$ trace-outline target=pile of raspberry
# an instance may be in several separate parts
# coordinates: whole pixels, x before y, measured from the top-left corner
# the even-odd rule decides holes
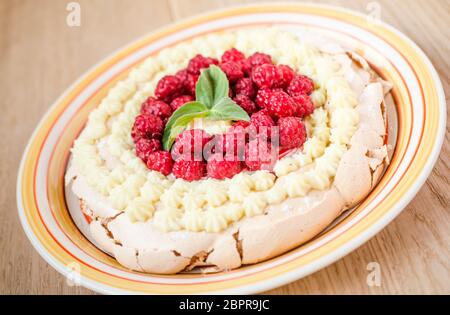
[[[142,104],[141,113],[137,116],[131,132],[137,156],[143,160],[149,169],[189,181],[199,180],[206,176],[218,179],[230,178],[243,170],[253,171],[263,169],[270,170],[280,153],[302,146],[306,138],[306,130],[302,119],[315,111],[310,96],[314,86],[313,81],[305,75],[297,73],[287,65],[275,65],[269,55],[257,52],[246,58],[243,53],[234,48],[227,51],[221,56],[221,60],[197,55],[189,61],[188,66],[174,75],[165,75],[157,84],[154,97],[150,97]],[[230,85],[230,97],[250,115],[250,122],[242,121],[235,122],[225,134],[211,135],[200,129],[186,130],[177,137],[170,152],[162,150],[161,140],[166,122],[174,111],[185,104],[195,99],[195,86],[200,74],[201,69],[207,68],[212,64],[219,66],[226,75]]]

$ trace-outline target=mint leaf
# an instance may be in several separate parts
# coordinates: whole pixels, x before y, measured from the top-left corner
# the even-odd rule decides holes
[[[196,87],[196,101],[197,101],[203,104],[208,108],[212,108],[216,104],[225,97],[228,97],[229,89],[229,83],[227,78],[224,72],[218,67],[212,64],[209,68],[202,70],[201,74],[197,82]]]
[[[180,132],[179,132],[173,137],[176,132],[172,132],[173,126],[184,127],[194,118],[206,116],[208,112],[208,110],[204,104],[194,101],[185,104],[174,112],[169,119],[165,127],[162,139],[163,149],[169,151],[173,142],[175,138]]]
[[[225,97],[220,100],[209,112],[208,118],[212,120],[242,120],[249,121],[250,119],[249,115],[238,105],[229,98]]]
[[[184,131],[186,126],[193,120],[196,118],[199,118],[204,117],[208,115],[208,111],[206,109],[206,111],[187,114],[178,118],[173,125],[170,131],[169,137],[168,137],[165,145],[163,142],[163,148],[168,151],[169,151],[175,140],[178,135]]]

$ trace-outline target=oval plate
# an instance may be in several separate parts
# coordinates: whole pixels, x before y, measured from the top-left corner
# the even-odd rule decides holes
[[[23,156],[17,182],[17,199],[20,218],[27,236],[44,259],[58,271],[87,287],[101,293],[170,293],[174,294],[213,293],[254,293],[270,289],[301,278],[337,260],[362,244],[388,224],[411,200],[429,175],[438,156],[444,137],[446,118],[445,96],[437,73],[423,52],[410,40],[398,31],[381,22],[368,20],[365,16],[351,11],[325,6],[286,3],[257,5],[233,8],[196,17],[157,31],[120,50],[97,65],[69,88],[47,113],[31,137]],[[122,267],[112,258],[96,248],[80,232],[69,214],[64,196],[64,173],[71,145],[83,126],[89,113],[105,95],[112,85],[126,76],[132,66],[163,48],[196,36],[225,29],[253,26],[277,25],[293,29],[305,27],[326,33],[347,44],[369,61],[379,75],[393,83],[392,95],[395,101],[399,126],[393,131],[397,139],[391,162],[380,182],[365,200],[349,215],[315,239],[285,254],[265,262],[240,268],[232,271],[206,275],[184,274],[165,276],[132,272]]]

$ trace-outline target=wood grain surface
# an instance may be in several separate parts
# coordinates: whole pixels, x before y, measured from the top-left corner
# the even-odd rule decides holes
[[[164,25],[205,11],[250,2],[225,0],[176,0],[166,1],[134,0],[78,0],[81,7],[81,27],[66,26],[66,5],[71,1],[55,0],[0,0],[0,9],[0,294],[92,294],[91,290],[67,285],[66,280],[43,260],[33,248],[23,232],[17,213],[15,191],[16,178],[19,162],[26,143],[39,120],[56,98],[87,69],[114,50],[136,38]],[[267,292],[273,294],[450,294],[450,182],[450,140],[447,126],[446,139],[439,159],[429,179],[414,199],[396,219],[377,235],[358,249],[332,265],[303,279]],[[366,13],[379,4],[381,19],[399,29],[416,42],[430,58],[440,75],[447,97],[448,110],[450,59],[450,0],[400,0],[394,1],[336,0],[332,1],[315,1],[338,5]],[[371,262],[378,262],[381,268],[381,286],[367,286],[366,279],[368,274],[367,265]]]

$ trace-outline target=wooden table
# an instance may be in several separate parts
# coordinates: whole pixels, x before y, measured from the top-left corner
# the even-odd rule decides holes
[[[16,210],[15,181],[20,158],[28,138],[43,114],[62,91],[92,65],[111,52],[132,40],[161,26],[198,13],[248,1],[178,0],[165,1],[135,0],[131,1],[111,0],[78,0],[81,7],[81,27],[68,27],[66,5],[71,1],[51,0],[2,0],[0,4],[0,238],[0,293],[43,294],[91,294],[91,290],[68,286],[64,278],[46,263],[32,247],[22,230]],[[432,174],[415,198],[398,217],[381,232],[361,247],[334,264],[301,280],[268,292],[274,294],[287,294],[334,293],[349,294],[450,293],[450,193],[450,142],[447,134],[442,153]],[[389,1],[377,1],[381,10],[381,18],[399,29],[416,42],[428,55],[440,74],[448,100],[449,95],[450,51],[450,0],[420,1],[407,0]],[[374,4],[364,0],[321,1],[339,5],[363,12],[371,12]],[[381,269],[381,286],[370,287],[366,283],[368,262],[379,262]]]

